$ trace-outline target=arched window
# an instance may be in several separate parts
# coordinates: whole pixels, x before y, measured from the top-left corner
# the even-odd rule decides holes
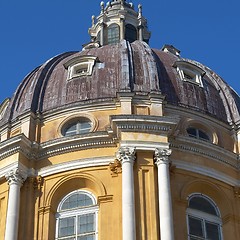
[[[206,134],[208,133],[206,133],[200,129],[191,127],[190,126],[187,130],[188,135],[191,137],[192,137],[203,140],[210,141],[210,139],[208,135]]]
[[[58,207],[56,218],[56,240],[97,240],[97,221],[98,207],[96,204],[96,200],[94,196],[90,193],[86,191],[79,190],[72,192],[63,198]]]
[[[63,136],[72,136],[74,135],[87,133],[91,131],[92,129],[93,124],[91,120],[85,117],[78,117],[80,118],[75,118],[71,120],[65,124],[64,125],[61,131]]]
[[[116,24],[111,24],[108,28],[108,44],[115,44],[119,42],[120,36],[119,26]]]
[[[221,227],[221,220],[219,211],[215,203],[210,199],[206,196],[201,194],[195,194],[191,196],[190,195],[188,202],[187,216],[188,230],[188,239],[191,240],[210,240],[208,239],[215,240],[222,240]]]
[[[125,27],[125,39],[131,43],[135,41],[136,39],[137,41],[137,32],[136,28],[132,25],[131,24],[127,24]]]

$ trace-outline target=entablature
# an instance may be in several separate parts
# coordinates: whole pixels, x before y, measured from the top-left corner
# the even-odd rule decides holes
[[[215,144],[198,139],[194,139],[194,142],[191,138],[184,136],[178,136],[174,138],[176,139],[172,139],[170,143],[170,148],[178,150],[183,152],[187,152],[190,154],[192,154],[205,157],[205,158],[210,159],[216,161],[220,164],[224,164],[230,167],[237,169],[239,169],[239,165],[238,154],[234,153],[223,148]]]

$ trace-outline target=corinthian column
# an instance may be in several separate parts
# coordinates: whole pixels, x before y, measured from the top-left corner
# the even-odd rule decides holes
[[[20,189],[22,185],[26,178],[26,175],[21,172],[17,167],[16,169],[12,170],[5,176],[8,182],[9,186],[8,205],[7,212],[6,225],[5,236],[5,240],[17,240],[18,232],[19,213],[20,203]]]
[[[155,155],[154,159],[158,169],[158,185],[159,205],[160,227],[160,231],[161,239],[166,240],[174,240],[173,221],[172,210],[171,191],[170,186],[169,165],[170,164],[169,157],[171,153],[171,149],[156,149],[155,151]]]
[[[135,148],[128,147],[124,147],[119,149],[117,156],[118,160],[121,161],[122,165],[122,222],[123,240],[135,240],[136,238],[135,212],[134,186],[134,182],[133,167],[135,159]]]

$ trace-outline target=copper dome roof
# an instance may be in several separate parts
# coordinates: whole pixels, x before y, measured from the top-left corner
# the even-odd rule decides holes
[[[132,92],[146,94],[153,92],[160,92],[166,96],[167,103],[178,106],[185,107],[211,115],[222,121],[230,123],[239,121],[240,103],[240,98],[217,74],[205,66],[194,61],[183,59],[172,53],[159,50],[151,49],[148,44],[141,41],[136,41],[132,43],[122,40],[119,44],[102,46],[102,47],[89,49],[78,52],[69,52],[56,56],[31,72],[22,82],[17,89],[9,104],[7,109],[0,123],[2,124],[15,119],[19,116],[29,111],[36,113],[42,113],[59,108],[66,108],[74,104],[86,101],[110,99],[115,98],[118,92]],[[95,64],[92,74],[89,76],[76,77],[70,80],[67,80],[68,71],[65,66],[66,62],[80,56],[96,56],[97,62],[102,64],[100,68]],[[199,67],[206,73],[203,78],[203,87],[181,80],[177,71],[173,64],[180,59],[186,61]]]

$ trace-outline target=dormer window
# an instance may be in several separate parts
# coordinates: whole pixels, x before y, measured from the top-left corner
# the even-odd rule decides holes
[[[174,68],[175,66],[181,80],[201,86],[203,86],[202,83],[202,76],[206,73],[202,69],[195,65],[189,62],[183,61],[184,60],[179,60],[174,63]]]
[[[92,74],[94,65],[95,65],[97,58],[98,57],[92,56],[81,56],[74,58],[65,63],[64,66],[68,71],[67,81],[68,80],[78,77],[87,76],[93,75]]]
[[[119,43],[120,37],[120,33],[119,26],[116,24],[111,24],[108,28],[108,44],[114,44]]]

